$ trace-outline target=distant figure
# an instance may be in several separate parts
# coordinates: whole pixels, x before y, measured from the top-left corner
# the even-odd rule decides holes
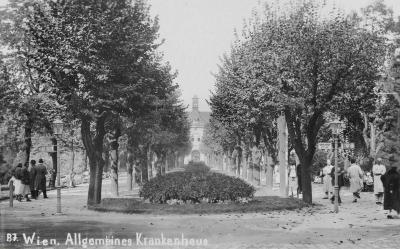
[[[30,165],[28,169],[29,174],[30,184],[31,198],[37,199],[36,198],[35,184],[36,174],[36,162],[35,160],[31,160],[30,163]]]
[[[382,163],[382,159],[380,158],[378,158],[376,164],[374,164],[372,170],[374,178],[374,192],[376,199],[376,204],[381,205],[382,203],[382,201],[384,190],[383,184],[380,177],[386,173],[386,168]]]
[[[28,196],[30,193],[30,178],[28,169],[29,165],[29,162],[26,162],[22,168],[21,175],[21,181],[23,185],[22,195],[25,197],[26,201],[31,201]]]
[[[274,174],[275,178],[275,182],[276,184],[280,184],[280,176],[279,169],[279,165],[276,165],[275,167]]]
[[[370,172],[366,172],[364,175],[363,182],[364,186],[364,190],[365,192],[369,192],[373,191],[373,188],[374,182]]]
[[[47,197],[46,186],[46,177],[47,171],[46,167],[43,163],[43,159],[39,159],[39,163],[36,168],[36,176],[35,183],[36,197],[40,196],[39,195],[39,193],[40,189],[43,193],[44,198],[49,198]]]
[[[338,170],[338,188],[339,186],[338,193],[338,201],[339,205],[341,203],[340,192],[341,187],[345,186],[344,185],[344,173],[345,173],[343,168],[339,167]],[[332,180],[331,181],[332,186],[335,186],[335,169],[333,166],[330,174]],[[331,198],[331,203],[333,204],[335,200],[335,194],[337,193],[333,193],[333,195]]]
[[[384,205],[384,210],[388,210],[390,211],[395,210],[399,216],[400,211],[400,174],[397,172],[396,167],[392,167],[389,171],[384,174],[386,175],[381,176],[381,179],[383,183],[384,189],[384,200],[383,207]],[[387,217],[387,218],[392,219],[393,217],[390,213]]]
[[[361,168],[357,163],[356,165],[356,160],[353,158],[350,159],[351,164],[349,168],[347,169],[347,173],[350,180],[350,190],[353,194],[353,202],[357,202],[357,199],[361,198],[360,197],[360,192],[363,187],[363,172]]]
[[[323,191],[325,194],[326,195],[322,198],[324,199],[328,199],[329,198],[329,194],[332,196],[333,189],[332,184],[332,179],[330,174],[332,170],[333,166],[332,167],[331,162],[328,158],[327,163],[327,165],[322,169],[323,185]]]
[[[74,188],[75,186],[75,182],[74,178],[76,174],[73,169],[72,171],[71,169],[71,172],[69,176],[69,186],[70,188]]]
[[[297,180],[296,167],[295,165],[291,165],[289,169],[289,186],[291,195],[292,197],[295,190],[296,192],[298,187],[297,184]]]

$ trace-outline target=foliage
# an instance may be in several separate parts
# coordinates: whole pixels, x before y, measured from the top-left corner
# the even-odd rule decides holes
[[[379,79],[386,52],[385,40],[380,30],[372,30],[361,27],[357,21],[333,10],[328,17],[322,18],[320,12],[326,5],[307,0],[294,3],[283,12],[278,6],[266,6],[264,14],[253,19],[243,32],[242,39],[235,44],[230,56],[223,64],[217,77],[216,90],[211,103],[213,115],[234,130],[240,127],[253,131],[256,126],[244,126],[261,122],[261,128],[274,128],[273,120],[281,113],[285,114],[289,135],[289,139],[297,154],[302,165],[303,200],[312,203],[311,182],[311,168],[319,131],[326,122],[325,114],[331,113],[344,119],[351,117],[356,110],[370,113],[374,111],[376,96],[374,89],[377,80]]]
[[[157,176],[146,183],[140,191],[140,196],[143,197],[153,203],[165,203],[169,200],[173,200],[174,199],[186,202],[198,203],[205,199],[210,203],[215,203],[219,201],[228,201],[226,200],[236,201],[240,198],[252,198],[255,191],[255,188],[240,179],[222,174],[209,172],[210,173],[204,174],[204,172],[196,171],[187,171],[170,173],[163,176]]]
[[[107,198],[103,199],[100,205],[94,206],[89,206],[89,209],[105,212],[115,212],[145,214],[159,215],[163,214],[213,214],[217,213],[221,214],[226,213],[249,213],[273,211],[286,210],[292,210],[308,206],[307,204],[296,198],[282,198],[275,196],[265,196],[263,197],[256,197],[247,203],[238,203],[234,202],[228,204],[218,205],[211,203],[188,204],[184,205],[171,205],[147,203],[133,198]]]
[[[322,168],[326,166],[327,160],[327,156],[328,154],[326,152],[319,150],[318,149],[314,155],[314,156],[311,169],[311,174],[314,175],[319,175],[320,170],[322,170]]]
[[[194,174],[207,174],[210,170],[210,168],[203,162],[195,162],[191,161],[186,165],[185,166],[185,171]]]
[[[2,35],[1,44],[7,46],[11,52],[7,61],[7,87],[16,91],[14,106],[7,110],[18,110],[18,116],[27,120],[25,127],[25,137],[31,137],[32,132],[38,132],[42,126],[51,128],[51,121],[44,124],[41,120],[48,121],[58,114],[68,123],[73,120],[77,121],[72,130],[79,127],[83,146],[89,159],[90,177],[88,203],[99,203],[101,198],[101,176],[105,162],[102,157],[106,134],[121,135],[120,129],[135,125],[143,117],[163,128],[153,130],[152,143],[165,145],[169,142],[181,146],[187,142],[185,135],[188,130],[183,108],[178,104],[177,85],[173,82],[176,75],[156,50],[158,46],[158,20],[151,18],[148,5],[142,0],[131,1],[127,0],[118,1],[44,0],[32,1],[12,0],[3,14],[0,29]],[[64,141],[74,146],[73,141]],[[114,142],[113,149],[118,148]],[[149,113],[152,117],[147,119]]]

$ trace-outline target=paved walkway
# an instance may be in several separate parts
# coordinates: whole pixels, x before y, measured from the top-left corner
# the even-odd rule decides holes
[[[59,216],[55,215],[56,205],[56,191],[51,191],[48,199],[41,199],[30,202],[16,202],[14,208],[8,208],[8,201],[0,202],[1,214],[0,213],[1,233],[0,248],[86,248],[77,240],[76,244],[64,244],[68,241],[69,236],[80,235],[81,239],[88,238],[100,239],[113,238],[113,242],[124,239],[131,240],[132,245],[124,247],[98,245],[94,246],[87,245],[88,248],[227,248],[231,249],[254,248],[400,248],[400,220],[386,220],[386,213],[381,207],[376,205],[372,193],[362,193],[359,203],[352,203],[351,193],[346,190],[342,191],[343,201],[338,214],[332,212],[333,206],[326,200],[322,200],[321,185],[313,185],[314,199],[318,206],[301,210],[244,214],[192,215],[152,215],[109,213],[100,213],[92,211],[86,209],[87,183],[72,189],[63,189],[62,193],[63,215]],[[154,239],[165,237],[173,239],[178,238],[182,239],[182,233],[185,239],[207,239],[207,247],[150,246],[143,244],[143,238]],[[137,196],[137,189],[130,193],[125,190],[125,180],[122,176],[120,189],[124,195]],[[36,239],[34,244],[24,242],[23,235],[32,237],[33,233],[40,237],[38,246]],[[43,246],[43,239],[55,239],[59,245]],[[103,187],[103,196],[109,196],[109,181],[105,181]],[[257,193],[278,194],[273,191],[266,191],[260,187]],[[7,233],[11,241],[15,232],[18,242],[7,242]]]

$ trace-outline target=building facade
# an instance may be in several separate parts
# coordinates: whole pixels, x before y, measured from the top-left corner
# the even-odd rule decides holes
[[[205,126],[209,121],[210,116],[210,112],[204,112],[199,110],[199,98],[195,95],[192,100],[192,109],[188,116],[190,120],[190,138],[192,146],[191,153],[185,156],[184,163],[186,164],[190,161],[198,162],[202,161],[206,162],[206,155],[201,152],[201,147]]]

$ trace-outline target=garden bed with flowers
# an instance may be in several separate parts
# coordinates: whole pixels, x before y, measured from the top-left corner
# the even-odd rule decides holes
[[[298,199],[288,198],[272,197],[254,197],[255,188],[239,178],[213,172],[205,165],[201,163],[191,163],[186,166],[186,171],[170,173],[163,176],[158,176],[152,179],[141,187],[139,194],[141,198],[111,198],[103,199],[100,205],[89,207],[92,209],[100,211],[113,211],[129,213],[153,213],[163,214],[167,213],[186,214],[199,213],[197,214],[208,213],[243,212],[256,212],[300,208],[306,205]]]

